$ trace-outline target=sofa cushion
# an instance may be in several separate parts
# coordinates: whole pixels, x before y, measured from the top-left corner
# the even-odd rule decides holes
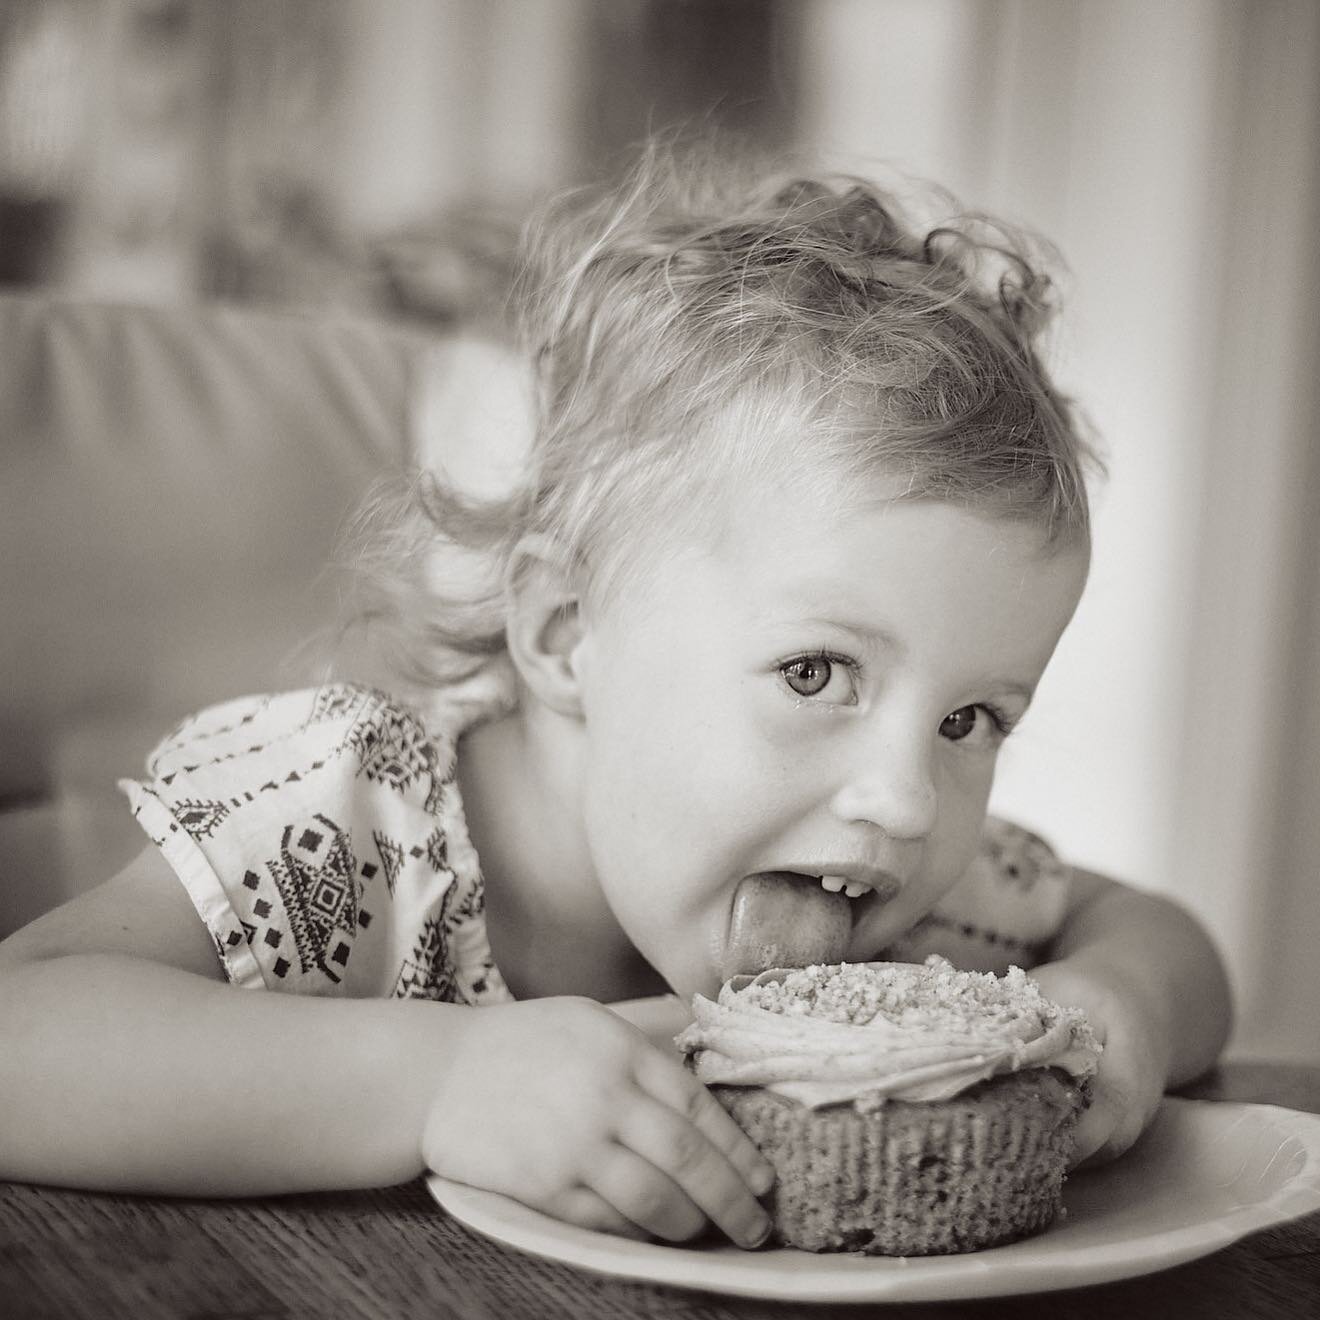
[[[377,475],[408,460],[412,395],[435,358],[436,338],[420,331],[348,318],[275,313],[227,306],[144,307],[95,305],[36,296],[0,295],[0,882],[0,935],[115,872],[144,843],[114,780],[139,773],[147,750],[188,712],[227,697],[310,681],[319,669],[315,638],[333,619],[334,582],[325,570],[345,518]]]
[[[0,298],[0,800],[30,802],[83,781],[99,793],[116,773],[135,773],[146,748],[185,712],[228,696],[306,680],[315,661],[302,645],[331,619],[334,587],[324,569],[344,520],[375,476],[406,458],[410,393],[433,340],[419,331],[365,321],[217,306],[116,307],[11,294]]]

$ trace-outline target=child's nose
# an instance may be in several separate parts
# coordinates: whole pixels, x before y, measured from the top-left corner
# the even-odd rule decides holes
[[[916,840],[924,838],[934,829],[937,810],[937,794],[929,757],[918,752],[899,754],[891,747],[863,763],[835,793],[830,807],[838,818],[849,823],[861,822],[876,825],[890,838]]]

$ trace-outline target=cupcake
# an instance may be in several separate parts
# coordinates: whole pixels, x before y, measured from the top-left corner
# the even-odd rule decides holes
[[[776,1242],[815,1252],[848,1251],[891,1256],[946,1254],[977,1250],[1040,1232],[1056,1218],[1078,1117],[1087,1103],[1087,1079],[1094,1073],[1100,1047],[1080,1012],[1050,1003],[1019,967],[1003,976],[963,971],[934,956],[923,963],[824,964],[731,977],[715,1002],[696,996],[693,1023],[676,1039],[697,1074],[774,1165],[778,1176],[771,1196]]]

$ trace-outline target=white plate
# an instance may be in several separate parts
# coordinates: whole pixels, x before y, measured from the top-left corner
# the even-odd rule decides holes
[[[1073,1288],[1141,1275],[1207,1255],[1248,1234],[1320,1208],[1320,1116],[1271,1106],[1168,1098],[1140,1142],[1116,1163],[1092,1172],[1074,1174],[1064,1188],[1065,1214],[1044,1234],[1017,1243],[959,1256],[892,1258],[812,1254],[787,1248],[750,1252],[715,1244],[695,1248],[634,1241],[561,1223],[508,1198],[431,1176],[428,1187],[440,1205],[469,1227],[513,1248],[603,1274],[685,1288],[781,1300],[850,1302],[952,1300]],[[662,1044],[688,1020],[680,1000],[663,997],[614,1006]]]

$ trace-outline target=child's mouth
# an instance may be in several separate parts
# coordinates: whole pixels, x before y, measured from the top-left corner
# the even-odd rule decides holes
[[[794,967],[842,961],[847,951],[856,919],[875,903],[888,901],[898,889],[897,882],[884,877],[871,884],[837,875],[789,871],[770,871],[744,876],[734,895],[721,966],[723,980],[743,972],[753,974],[775,967]]]

